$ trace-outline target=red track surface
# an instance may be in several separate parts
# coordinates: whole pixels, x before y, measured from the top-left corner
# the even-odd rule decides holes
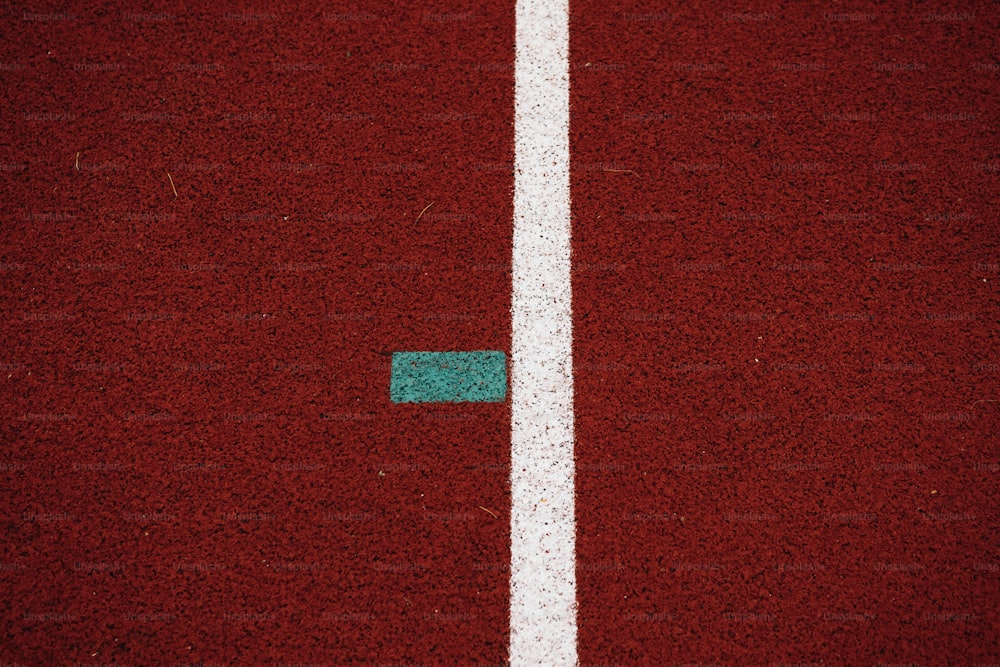
[[[0,276],[0,493],[5,539],[0,551],[0,664],[502,664],[507,646],[509,408],[505,404],[391,405],[388,356],[394,350],[509,349],[514,6],[454,4],[402,11],[388,2],[364,7],[151,9],[97,2],[64,8],[10,7],[0,21],[2,77]],[[582,664],[987,664],[1000,662],[997,357],[997,11],[986,3],[961,9],[756,3],[752,9],[681,3],[620,7],[575,1],[571,26],[579,633]]]
[[[2,162],[26,166],[3,172],[3,364],[3,502],[5,530],[0,661],[42,665],[94,662],[140,665],[192,663],[462,664],[503,661],[507,648],[509,408],[505,405],[402,406],[389,403],[389,354],[395,350],[508,349],[512,202],[513,10],[507,6],[400,11],[394,4],[316,8],[220,6],[209,11],[162,8],[176,19],[123,18],[131,4],[77,3],[72,20],[22,20],[20,10],[4,17],[3,62],[24,65],[6,72]]]
[[[755,2],[751,12],[714,3],[664,3],[656,7],[576,2],[572,25],[574,264],[580,656],[583,663],[768,665],[785,663],[965,665],[998,662],[998,520],[997,285],[997,72],[976,70],[975,63],[992,62],[999,27],[995,6],[974,7],[975,21],[927,21],[925,6]],[[826,19],[826,12],[868,13],[875,20]],[[878,63],[921,65],[918,71],[875,71]]]

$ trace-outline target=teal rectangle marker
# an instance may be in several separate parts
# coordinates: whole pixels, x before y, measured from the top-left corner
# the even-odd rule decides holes
[[[453,402],[501,402],[505,400],[507,387],[506,354],[500,351],[472,351],[468,352],[394,352],[392,358],[390,396],[394,403]]]

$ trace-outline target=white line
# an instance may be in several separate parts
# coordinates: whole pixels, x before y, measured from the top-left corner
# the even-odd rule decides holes
[[[544,665],[573,667],[577,664],[575,549],[573,385],[572,369],[571,252],[569,149],[569,46],[568,0],[516,0],[516,18],[514,208],[511,376],[512,430],[511,487],[510,667]]]

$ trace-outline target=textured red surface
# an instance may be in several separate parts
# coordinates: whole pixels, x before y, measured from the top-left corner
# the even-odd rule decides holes
[[[997,346],[997,67],[995,59],[1000,23],[995,5],[978,2],[958,10],[905,3],[753,3],[751,8],[712,3],[615,4],[575,1],[571,26],[572,62],[575,336],[580,654],[583,664],[870,665],[966,665],[998,662],[999,543]]]
[[[4,99],[0,141],[2,224],[0,479],[5,538],[0,549],[0,662],[7,664],[439,664],[500,663],[507,652],[509,410],[505,405],[392,405],[388,393],[391,351],[509,349],[511,211],[513,7],[449,3],[407,10],[388,2],[353,5],[215,4],[209,9],[78,1],[72,8],[9,7],[1,20]]]
[[[513,6],[459,4],[401,11],[390,3],[316,7],[218,5],[209,10],[77,2],[74,9],[11,6],[0,20],[0,76],[4,89],[0,138],[0,371],[0,664],[499,664],[507,652],[509,415],[506,405],[391,405],[387,392],[392,350],[509,349]],[[997,12],[985,3],[956,8],[798,3],[624,5],[573,2],[572,40],[580,650],[583,665],[996,664],[1000,587],[997,416]]]

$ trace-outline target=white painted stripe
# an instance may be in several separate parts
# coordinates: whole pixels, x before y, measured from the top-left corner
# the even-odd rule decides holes
[[[573,666],[577,663],[575,552],[573,381],[572,371],[571,248],[569,149],[569,45],[568,0],[516,0],[514,213],[511,378],[512,426],[511,484],[512,488],[510,599],[510,665],[516,667],[532,665]]]

